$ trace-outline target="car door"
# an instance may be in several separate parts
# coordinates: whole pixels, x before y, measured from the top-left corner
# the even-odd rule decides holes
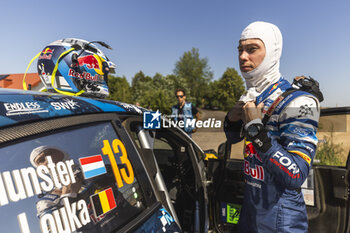
[[[208,223],[207,196],[205,176],[204,153],[183,131],[177,128],[164,128],[152,130],[147,130],[143,129],[142,118],[136,117],[122,122],[125,126],[144,158],[144,162],[154,159],[156,162],[156,171],[154,177],[155,184],[162,195],[164,200],[174,217],[179,223],[183,231],[188,232],[208,232]],[[151,157],[147,156],[151,152]]]
[[[330,108],[332,109],[322,109],[317,136],[319,141],[312,168],[305,182],[301,187],[306,205],[308,217],[310,233],[322,232],[326,233],[331,232],[341,233],[350,232],[349,195],[349,187],[350,179],[349,175],[350,163],[349,155],[350,147],[350,141],[349,118],[350,108]],[[210,204],[215,227],[217,232],[236,232],[239,215],[243,199],[244,182],[243,171],[243,155],[242,157],[243,142],[233,145],[224,144],[220,147],[224,148],[225,156],[219,154],[219,159],[209,161],[210,167],[217,167],[213,174],[213,184],[210,189],[212,193]]]
[[[313,168],[307,180],[304,184],[302,188],[307,209],[309,222],[309,232],[334,232],[338,233],[349,232],[349,172],[350,164],[349,159],[350,143],[349,116],[350,108],[331,108],[321,110],[321,114],[317,136],[319,141],[317,150],[313,165]]]
[[[216,232],[237,232],[237,227],[239,216],[243,201],[244,180],[243,173],[243,157],[242,152],[243,148],[243,144],[239,143],[235,145],[224,143],[218,147],[218,159],[208,159],[208,170],[209,178],[212,182],[208,188],[209,198],[209,205],[211,221],[211,228]]]
[[[109,114],[93,114],[44,120],[0,129],[0,157],[2,161],[0,165],[0,223],[2,232],[20,232],[24,233],[37,232],[103,232],[162,232],[166,230],[174,232],[181,232],[173,218],[159,200],[152,185],[150,176],[129,136],[123,127],[117,114]]]

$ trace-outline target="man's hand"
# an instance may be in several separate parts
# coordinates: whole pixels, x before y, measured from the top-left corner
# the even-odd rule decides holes
[[[228,115],[228,120],[232,122],[234,122],[238,121],[242,119],[243,121],[243,110],[244,102],[240,101],[239,100],[229,112]]]
[[[244,122],[246,123],[250,122],[250,121],[258,118],[262,119],[262,110],[264,106],[264,103],[260,103],[257,107],[254,102],[248,102],[243,106],[244,116]]]

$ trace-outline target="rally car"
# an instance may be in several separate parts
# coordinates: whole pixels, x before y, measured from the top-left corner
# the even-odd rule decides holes
[[[168,121],[154,112],[128,104],[112,101],[37,92],[0,89],[0,153],[2,161],[0,165],[0,220],[1,232],[138,232],[236,232],[242,202],[244,185],[241,154],[242,149],[234,149],[236,145],[223,144],[219,147],[217,156],[213,151],[207,154],[189,137],[179,128],[146,127],[145,118],[150,114],[159,121]],[[323,110],[320,122],[319,137],[320,141],[319,150],[310,175],[302,188],[307,206],[309,218],[309,232],[349,232],[348,177],[349,163],[347,158],[349,150],[347,122],[348,108]]]
[[[1,232],[19,232],[23,233],[46,232],[209,232],[210,227],[205,154],[184,132],[177,128],[157,129],[143,129],[143,114],[149,111],[129,104],[112,101],[47,93],[4,89],[0,89],[0,153],[2,161],[0,165],[0,220]]]

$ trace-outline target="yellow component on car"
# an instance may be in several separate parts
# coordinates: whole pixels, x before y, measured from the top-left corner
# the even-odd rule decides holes
[[[215,154],[211,153],[205,153],[205,160],[212,159],[218,159],[218,158]]]

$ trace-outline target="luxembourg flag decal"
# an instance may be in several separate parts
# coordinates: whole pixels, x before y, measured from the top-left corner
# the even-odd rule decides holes
[[[95,156],[91,156],[80,158],[79,159],[79,160],[83,173],[85,179],[87,179],[101,175],[106,173],[106,169],[101,155],[93,155]]]

